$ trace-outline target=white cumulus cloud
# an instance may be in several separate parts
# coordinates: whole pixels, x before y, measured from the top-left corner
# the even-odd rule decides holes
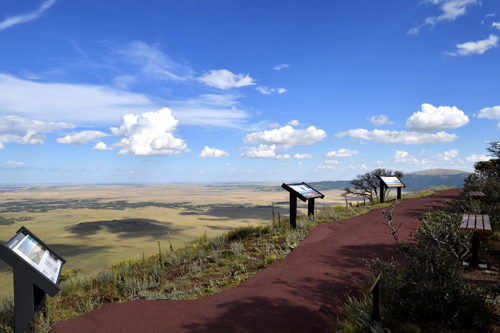
[[[257,86],[259,87],[254,88],[258,91],[262,93],[267,95],[271,95],[274,91],[275,93],[275,89],[272,89],[268,87],[264,86]]]
[[[272,93],[276,92],[279,94],[281,94],[287,91],[287,89],[283,88],[273,89],[275,88],[270,88],[266,86],[257,86],[255,89],[260,92],[267,95],[271,95]]]
[[[229,155],[225,150],[221,150],[214,148],[210,148],[207,146],[205,146],[204,150],[197,156],[199,157],[206,158],[213,157],[217,158],[218,157],[229,156]]]
[[[499,44],[499,37],[495,35],[490,35],[488,39],[481,40],[474,42],[472,41],[461,44],[457,44],[457,52],[446,52],[446,54],[454,56],[458,56],[460,55],[464,56],[472,54],[482,54],[488,50],[497,47]]]
[[[289,154],[285,154],[283,155],[277,155],[276,158],[278,160],[291,160],[292,158]]]
[[[438,161],[447,162],[453,161],[452,160],[452,159],[457,157],[458,155],[458,151],[457,149],[453,149],[448,151],[447,151],[442,154],[440,153],[434,156],[434,159]]]
[[[375,116],[367,119],[374,124],[376,126],[384,125],[385,124],[390,125],[395,123],[391,121],[390,122],[388,116],[381,114],[383,115]]]
[[[391,162],[398,163],[402,163],[419,164],[419,161],[414,156],[409,153],[405,151],[396,151],[395,155],[392,157]]]
[[[415,144],[435,143],[442,142],[450,142],[460,138],[456,135],[447,133],[443,131],[435,133],[424,133],[403,131],[399,132],[398,131],[378,130],[371,131],[364,129],[355,129],[339,133],[335,135],[338,138],[349,136],[355,139],[370,140],[376,140],[377,142],[390,143]]]
[[[181,151],[189,152],[186,143],[182,140],[173,136],[175,130],[178,122],[171,114],[171,110],[166,107],[156,112],[149,112],[138,115],[130,114],[123,116],[123,124],[120,128],[111,127],[112,134],[122,138],[120,142],[114,144],[113,146],[122,148],[117,155],[131,154],[134,155],[180,155]]]
[[[290,126],[285,126],[280,128],[247,134],[244,139],[244,143],[261,143],[268,144],[291,145],[312,145],[316,142],[325,139],[327,136],[324,131],[313,126],[311,126],[305,130],[296,130]]]
[[[328,165],[318,165],[317,169],[315,170],[326,170],[324,169],[328,170],[328,169],[332,170],[336,169],[335,167]]]
[[[267,146],[269,145],[260,144],[259,147],[245,147],[246,151],[242,153],[239,157],[242,158],[276,158],[276,154],[275,151],[278,147],[275,145]]]
[[[273,128],[279,128],[280,127],[279,123],[273,123],[268,125],[270,126],[268,127]]]
[[[363,164],[360,164],[356,165],[350,165],[346,168],[349,169],[355,170],[360,169],[369,169]]]
[[[495,106],[490,108],[484,108],[479,111],[478,118],[483,118],[496,120],[500,120],[500,104],[499,106]],[[500,121],[497,126],[497,128],[500,128]]]
[[[298,120],[292,120],[288,122],[288,125],[293,126],[299,126],[300,124]]]
[[[35,120],[31,120],[17,116],[10,115],[12,116],[0,116],[0,149],[5,148],[4,143],[12,142],[16,142],[20,144],[37,145],[43,144],[46,137],[45,135],[39,133],[47,133],[60,130],[74,128],[75,126],[71,124],[61,122],[57,123],[49,122],[44,122]]]
[[[91,149],[93,150],[95,150],[110,151],[115,149],[111,147],[107,147],[107,145],[103,142],[99,142]]]
[[[465,125],[469,122],[469,118],[464,113],[456,107],[443,106],[435,107],[430,104],[425,103],[421,105],[421,111],[416,112],[412,116],[408,118],[405,126],[409,128],[412,131],[433,131],[457,128]]]
[[[325,157],[330,158],[336,158],[347,157],[351,157],[351,156],[359,153],[358,151],[342,148],[337,151],[333,151],[326,153]]]
[[[496,22],[492,23],[492,27],[493,27],[500,30],[500,21],[498,22]]]
[[[16,24],[24,23],[38,18],[39,17],[48,9],[53,5],[55,4],[56,0],[48,0],[44,2],[43,2],[40,8],[32,13],[19,15],[11,17],[9,17],[2,22],[0,22],[0,30],[2,30],[12,26]]]
[[[294,155],[294,158],[297,159],[310,159],[312,158],[311,154],[298,154],[298,153]]]
[[[82,145],[83,145],[89,141],[93,141],[99,139],[99,138],[108,136],[110,135],[99,131],[82,131],[84,132],[75,133],[71,133],[62,138],[58,138],[56,141],[61,144]]]
[[[327,164],[342,164],[342,162],[340,162],[337,160],[325,160],[324,163]]]
[[[491,159],[491,157],[487,155],[483,154],[474,154],[466,158],[466,162],[473,163],[481,161],[487,161]]]
[[[208,86],[226,90],[226,89],[244,87],[242,86],[254,85],[256,84],[252,78],[247,73],[246,75],[240,74],[234,74],[228,70],[224,69],[220,70],[211,70],[210,73],[206,73],[201,77],[197,79],[202,82]]]

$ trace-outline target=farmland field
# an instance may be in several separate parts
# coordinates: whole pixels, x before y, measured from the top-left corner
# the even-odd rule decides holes
[[[271,219],[273,201],[276,213],[289,216],[289,194],[277,184],[197,184],[138,184],[116,185],[62,185],[10,186],[0,187],[0,242],[7,242],[21,226],[25,226],[67,260],[62,270],[79,269],[90,272],[129,257],[136,258],[157,253],[160,239],[163,251],[168,248],[168,232],[174,247],[180,247],[187,243],[193,243],[198,236],[206,231],[210,237],[238,227],[267,223]],[[12,273],[9,266],[0,259],[0,297],[13,291]],[[345,203],[340,190],[321,191],[325,196],[324,200],[316,199],[316,208]],[[307,212],[307,204],[298,200],[299,212]]]

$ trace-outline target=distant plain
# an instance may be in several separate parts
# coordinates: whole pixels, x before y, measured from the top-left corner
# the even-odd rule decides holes
[[[180,247],[193,242],[206,231],[210,237],[232,229],[251,225],[256,226],[269,222],[272,217],[272,202],[276,203],[274,212],[289,216],[289,194],[277,184],[197,184],[137,184],[115,185],[57,185],[5,186],[0,188],[0,242],[7,242],[21,226],[25,226],[67,260],[62,270],[81,269],[86,272],[95,271],[127,258],[137,258],[157,253],[159,239],[163,250],[169,249],[168,232],[174,247]],[[7,264],[0,260],[0,296],[11,293],[13,289],[12,273]],[[346,203],[341,190],[320,191],[325,195],[325,199],[316,199],[316,208]],[[307,204],[298,200],[298,212],[307,213]]]

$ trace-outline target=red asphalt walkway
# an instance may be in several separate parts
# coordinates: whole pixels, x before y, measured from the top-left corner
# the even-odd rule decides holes
[[[394,255],[395,242],[387,227],[383,223],[382,209],[375,209],[366,214],[351,219],[321,224],[310,230],[309,234],[284,260],[274,263],[237,286],[207,298],[180,301],[160,300],[155,301],[139,300],[110,305],[55,325],[51,333],[108,332],[332,332],[338,314],[342,313],[346,290],[356,291],[359,285],[365,282],[368,271],[361,259],[388,258]],[[420,225],[419,216],[438,207],[460,193],[460,188],[438,192],[432,196],[416,199],[406,199],[396,206],[394,212],[395,225],[403,224],[398,233],[399,239],[408,239],[408,235]]]

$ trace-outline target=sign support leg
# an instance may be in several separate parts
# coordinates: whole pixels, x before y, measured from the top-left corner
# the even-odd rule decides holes
[[[297,199],[295,195],[290,192],[290,223],[291,227],[296,228],[297,209]]]
[[[315,219],[314,207],[315,199],[313,198],[308,200],[308,217],[314,221]]]
[[[397,190],[397,199],[401,199],[402,198],[402,194],[401,194],[402,192],[401,187],[398,187]]]
[[[14,271],[14,283],[15,317],[15,324],[16,332],[30,332],[30,323],[33,319],[35,314],[34,295],[34,286],[32,282],[25,278],[25,277],[15,270]]]
[[[380,182],[380,203],[384,203],[384,184],[383,186],[382,182]]]

